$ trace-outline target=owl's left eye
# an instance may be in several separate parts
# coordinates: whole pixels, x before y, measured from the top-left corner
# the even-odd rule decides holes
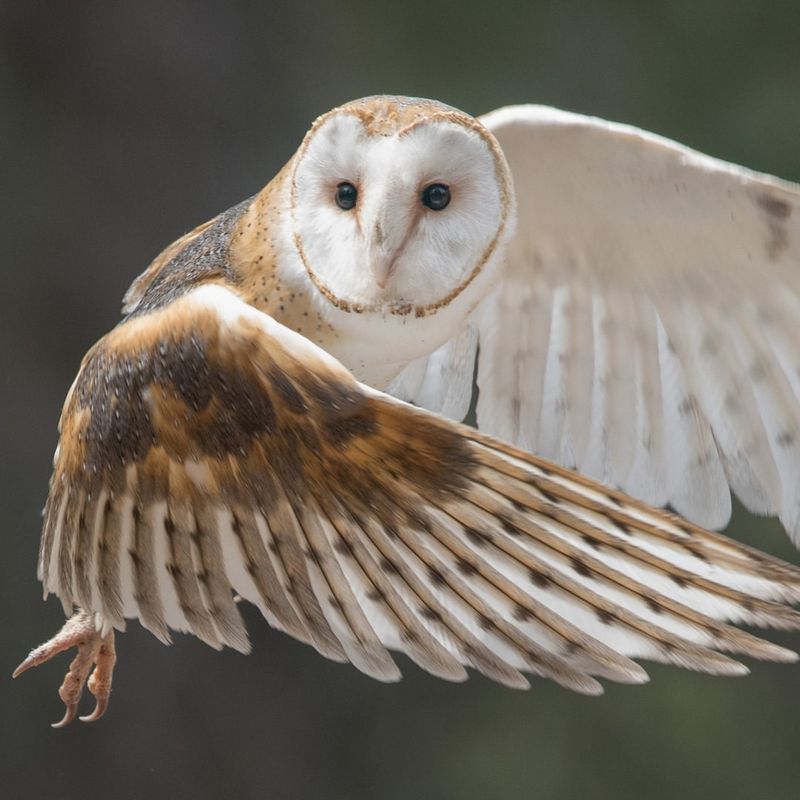
[[[343,210],[350,210],[355,207],[357,199],[357,189],[351,182],[340,182],[336,187],[335,200],[338,206]]]
[[[450,203],[450,190],[447,185],[440,183],[434,183],[426,186],[422,193],[422,204],[434,211],[443,210]]]

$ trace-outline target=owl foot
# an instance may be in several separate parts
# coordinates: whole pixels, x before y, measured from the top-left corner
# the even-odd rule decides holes
[[[89,691],[96,697],[96,706],[91,714],[79,718],[85,722],[92,722],[100,718],[107,709],[111,688],[113,670],[116,659],[113,629],[105,637],[97,630],[93,613],[79,612],[71,617],[53,638],[33,650],[12,674],[14,678],[31,668],[46,662],[68,649],[76,646],[78,651],[59,690],[59,694],[67,709],[61,722],[52,724],[53,728],[61,728],[73,721],[77,713],[78,704],[84,687],[88,683]]]

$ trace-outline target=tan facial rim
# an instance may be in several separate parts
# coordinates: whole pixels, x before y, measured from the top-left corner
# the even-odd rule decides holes
[[[419,126],[442,120],[465,126],[473,130],[488,144],[494,160],[496,178],[500,186],[502,211],[500,223],[494,236],[473,268],[463,281],[445,296],[427,305],[399,304],[395,305],[377,304],[355,304],[336,296],[311,267],[298,232],[293,235],[294,245],[310,278],[325,298],[336,307],[344,312],[361,313],[372,311],[387,311],[394,315],[405,316],[413,313],[415,317],[425,317],[448,305],[474,280],[493,252],[505,229],[512,201],[509,190],[510,180],[507,164],[497,142],[475,118],[456,111],[445,110],[417,120],[393,133],[402,137]],[[296,201],[297,189],[295,177],[297,166],[301,161],[313,135],[333,114],[350,114],[364,121],[364,115],[357,106],[334,109],[316,120],[304,139],[293,160],[291,179],[290,213],[296,229]]]

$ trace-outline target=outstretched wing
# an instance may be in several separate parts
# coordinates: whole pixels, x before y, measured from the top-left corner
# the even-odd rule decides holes
[[[795,541],[800,542],[800,228],[800,187],[710,158],[662,138],[631,127],[538,106],[504,107],[481,119],[498,139],[511,167],[517,193],[519,220],[505,279],[479,311],[478,427],[657,505],[668,504],[697,523],[718,529],[730,519],[730,488],[753,513],[777,514]]]
[[[400,678],[388,649],[400,650],[432,674],[461,681],[468,665],[509,686],[526,687],[523,671],[545,676],[580,692],[600,692],[596,676],[637,683],[647,676],[630,657],[639,656],[732,675],[745,669],[720,651],[786,661],[795,655],[732,626],[727,621],[796,628],[800,615],[785,605],[800,599],[800,571],[699,529],[487,437],[359,385],[341,365],[311,343],[249,306],[222,285],[205,284],[120,324],[88,353],[66,402],[45,518],[39,569],[46,591],[56,592],[70,612],[76,603],[120,629],[126,617],[136,617],[165,642],[171,629],[191,632],[215,647],[249,648],[232,592],[256,604],[272,624],[383,681]]]

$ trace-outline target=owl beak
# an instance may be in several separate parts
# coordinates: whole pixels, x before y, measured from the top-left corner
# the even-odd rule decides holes
[[[375,224],[372,234],[372,255],[371,270],[375,281],[381,289],[385,289],[396,269],[398,260],[405,246],[407,236],[398,244],[393,245],[388,240],[386,232],[386,224],[379,219]]]
[[[372,263],[371,269],[375,281],[381,289],[385,288],[395,271],[397,260],[397,255],[391,255],[387,257],[380,258]]]

